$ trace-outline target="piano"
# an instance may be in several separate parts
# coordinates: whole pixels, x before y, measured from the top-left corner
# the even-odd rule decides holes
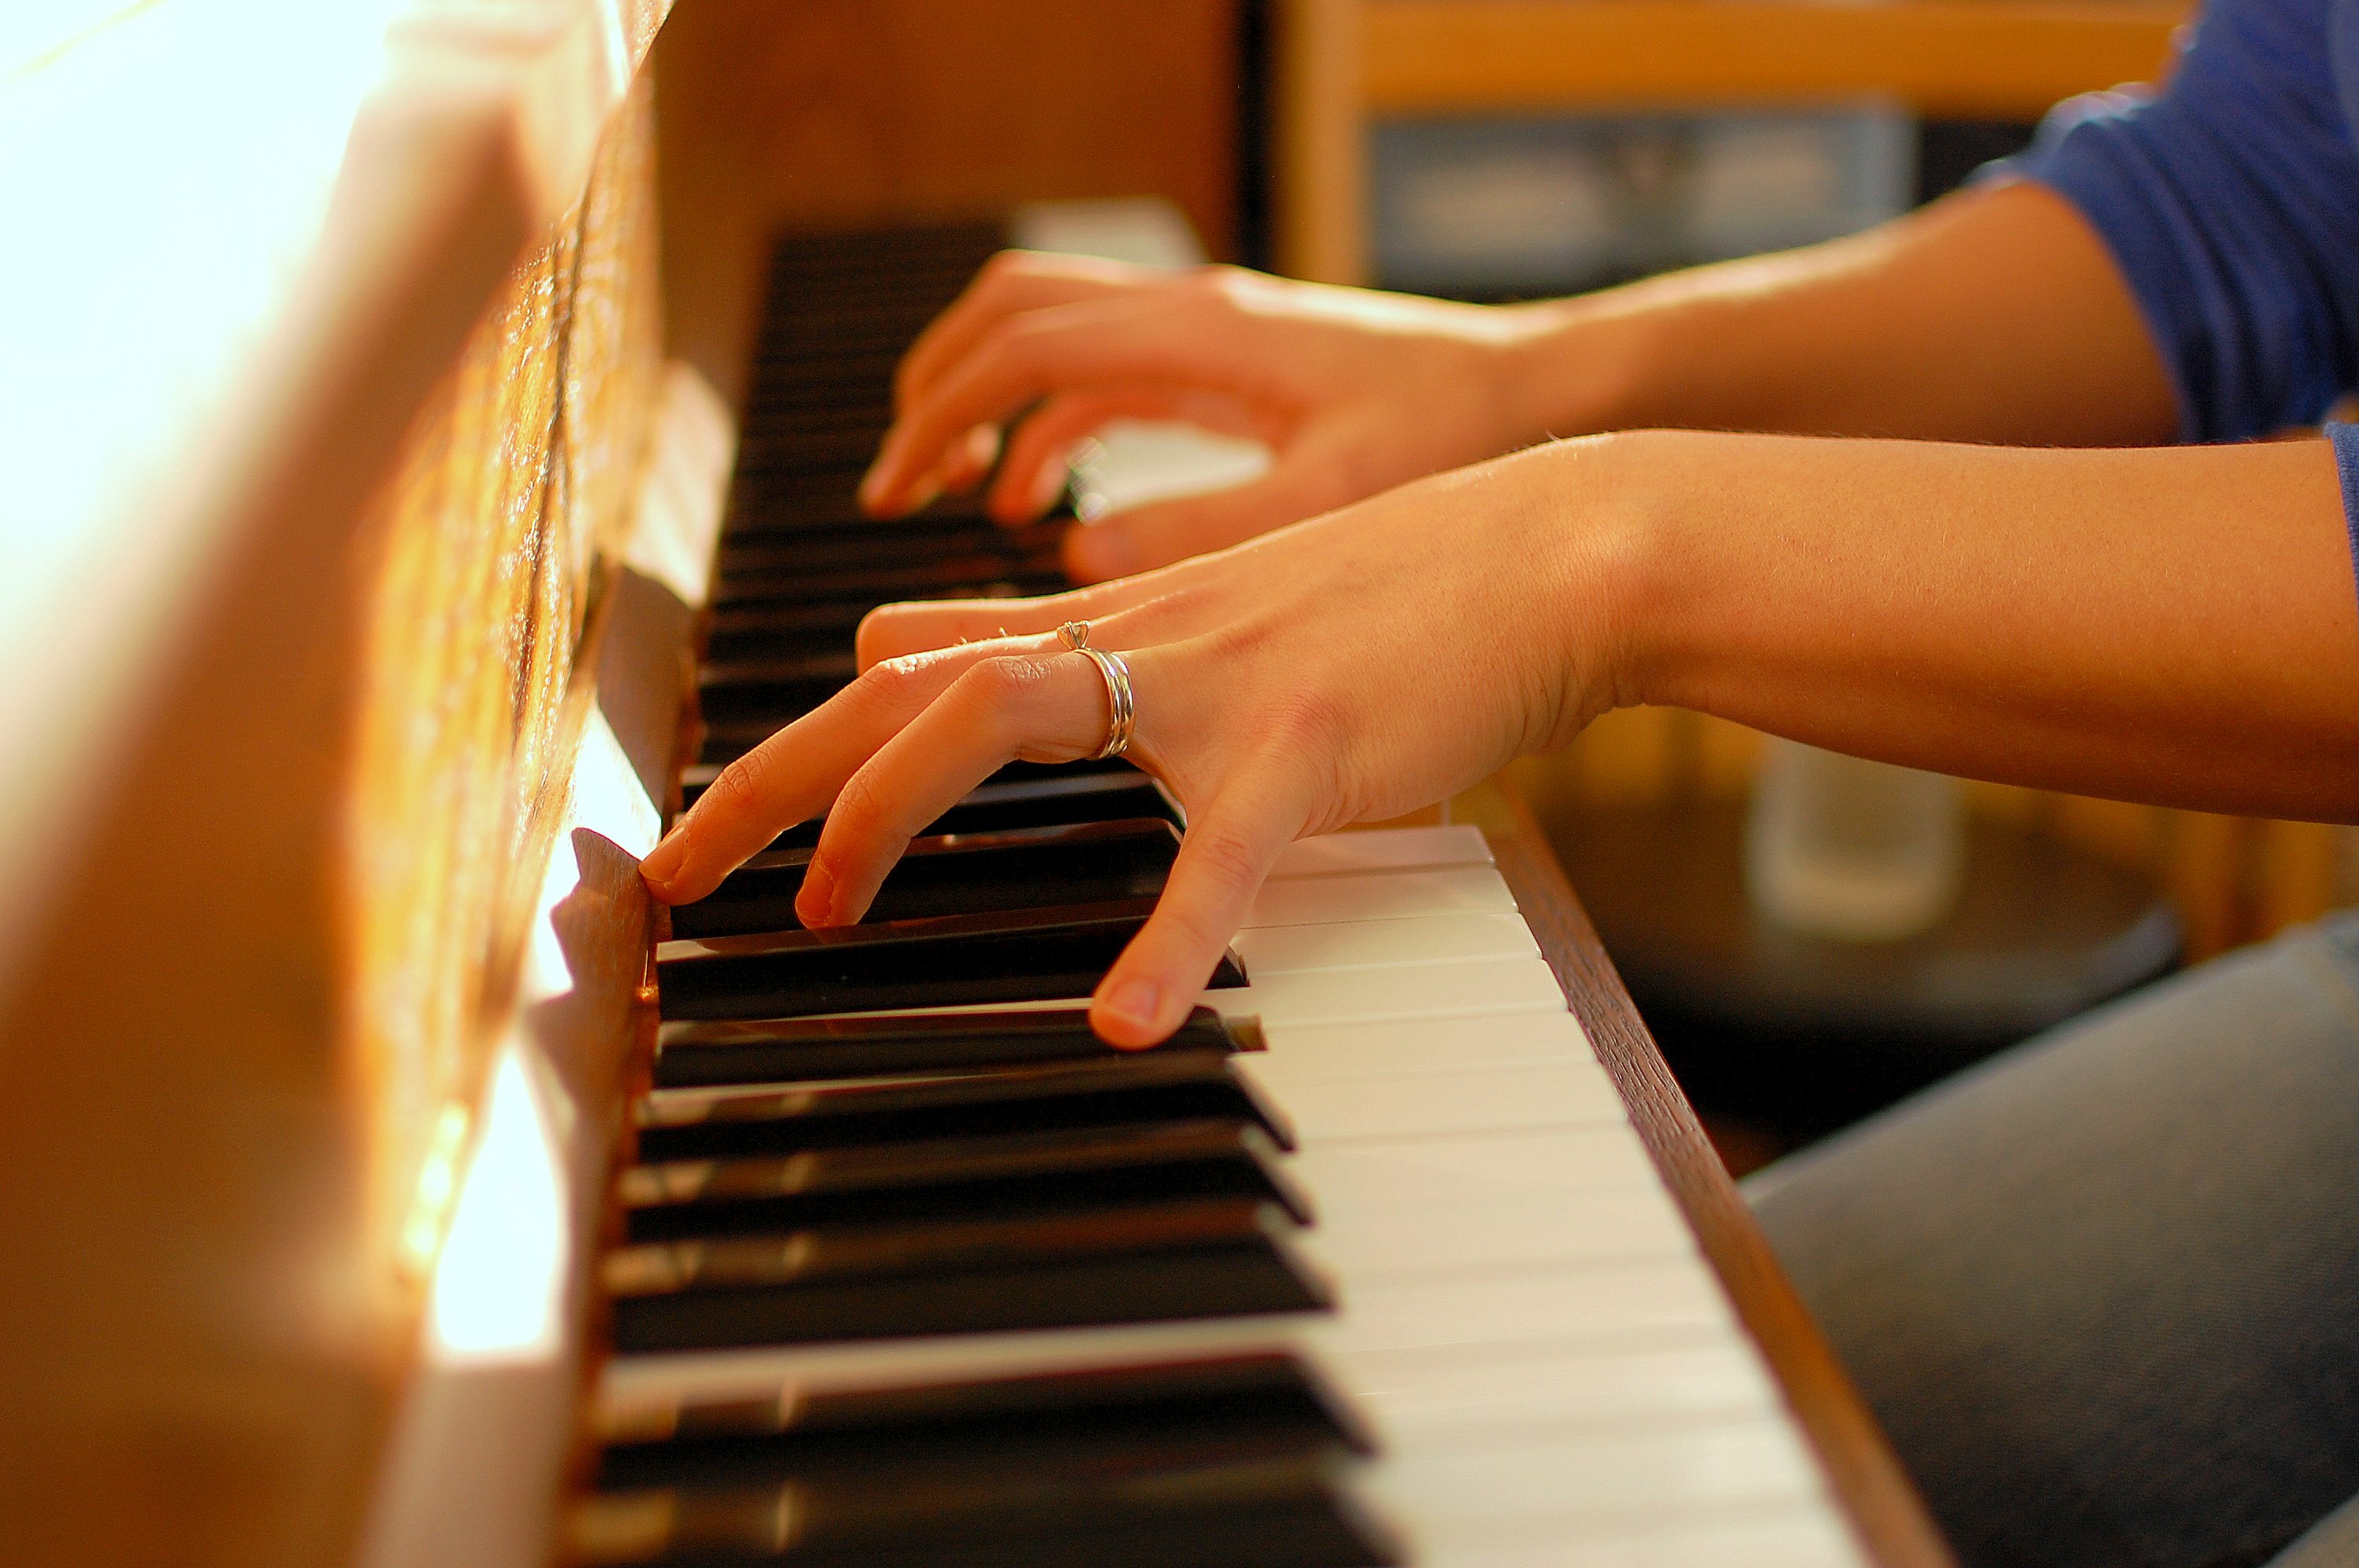
[[[664,823],[733,756],[847,679],[858,614],[893,597],[1048,590],[1060,521],[1007,534],[953,503],[894,524],[850,510],[900,348],[1005,237],[986,222],[782,236],[742,395],[667,351],[655,162],[659,1],[520,0],[506,6],[395,5],[391,29],[317,23],[349,70],[316,89],[314,146],[291,128],[245,313],[127,359],[113,450],[20,435],[37,523],[63,531],[0,632],[23,671],[0,790],[15,840],[0,942],[0,1030],[16,1091],[0,1105],[0,1229],[19,1258],[0,1294],[0,1485],[20,1563],[1280,1565],[1942,1564],[1948,1553],[1715,1162],[1521,802],[1490,784],[1439,821],[1306,840],[1288,852],[1178,1040],[1137,1055],[1097,1044],[1074,1008],[1153,896],[1186,823],[1152,779],[1127,766],[1010,767],[935,824],[851,933],[803,933],[788,913],[810,834],[790,831],[703,905],[656,910],[634,872]],[[270,79],[210,12],[168,2],[52,44],[6,78],[0,114],[86,138],[128,102],[235,103]],[[241,122],[136,169],[101,172],[162,189],[237,146]],[[7,193],[38,232],[73,233],[73,192],[36,183]],[[61,378],[49,431],[114,402]],[[60,247],[103,293],[105,227]]]

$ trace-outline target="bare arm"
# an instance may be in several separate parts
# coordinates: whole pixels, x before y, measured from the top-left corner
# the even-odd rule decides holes
[[[1145,568],[1352,503],[1395,484],[1558,437],[1610,429],[1675,427],[2070,445],[2165,441],[2178,423],[2169,379],[2108,254],[2075,209],[2040,186],[2017,185],[1973,190],[1855,238],[1552,303],[1487,308],[1279,280],[1225,267],[1177,276],[1016,253],[1002,257],[912,351],[898,381],[899,416],[864,492],[873,508],[892,513],[980,478],[996,444],[992,433],[1022,412],[990,499],[1006,519],[1035,516],[1057,493],[1066,448],[1107,417],[1180,417],[1264,438],[1277,453],[1269,476],[1238,491],[1148,507],[1071,535],[1067,562],[1084,581]]]
[[[2144,450],[2045,450],[1874,441],[1827,441],[1674,432],[1635,437],[1647,541],[1635,553],[1629,697],[1698,708],[1832,748],[1983,778],[2208,809],[2310,818],[2359,819],[2359,615],[2334,458],[2323,440]]]
[[[1125,653],[1136,682],[1136,760],[1175,789],[1190,814],[1187,841],[1156,914],[1099,988],[1093,1018],[1109,1040],[1144,1045],[1175,1027],[1278,852],[1292,838],[1428,803],[1571,734],[1605,708],[1640,700],[1684,704],[1847,750],[1971,774],[2212,808],[2359,821],[2359,623],[2332,456],[2321,441],[2152,450],[2056,450],[1652,430],[1556,443],[1427,480],[1219,553],[1050,600],[888,606],[862,628],[863,678],[729,769],[642,868],[658,897],[694,900],[788,823],[830,811],[798,909],[814,925],[857,919],[911,833],[1011,756],[1054,762],[1089,753],[1105,734],[1105,696],[1093,668],[1050,634],[1061,620],[1090,619],[1093,643]]]
[[[1789,253],[1699,268],[1576,299],[1518,308],[1538,330],[1520,346],[1510,373],[1521,424],[1554,430],[1669,427],[2059,446],[2158,444],[2172,438],[2179,420],[2169,376],[2110,254],[2076,209],[2042,185],[2017,183],[1965,192],[1859,235]]]

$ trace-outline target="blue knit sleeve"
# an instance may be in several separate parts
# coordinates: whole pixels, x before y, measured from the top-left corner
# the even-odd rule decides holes
[[[2354,558],[2354,575],[2359,577],[2359,426],[2331,421],[2323,427],[2335,455],[2345,516],[2346,529]]]
[[[2056,189],[2089,218],[2122,268],[2175,381],[2184,441],[2235,439],[2318,420],[2340,394],[2359,384],[2359,154],[2352,146],[2350,106],[2338,95],[2334,52],[2359,49],[2343,15],[2354,7],[2324,0],[2216,0],[2195,30],[2166,92],[2152,99],[2100,93],[2055,111],[2030,151],[1986,173],[2027,176]]]

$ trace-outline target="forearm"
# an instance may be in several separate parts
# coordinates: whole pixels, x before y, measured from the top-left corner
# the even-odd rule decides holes
[[[1580,298],[1519,308],[1532,331],[1509,355],[1504,375],[1516,438],[1659,427],[1889,437],[2033,445],[2137,445],[2170,440],[2178,427],[2174,393],[2136,306],[2103,243],[2069,203],[2040,186],[2017,185],[1969,192],[1854,238],[1782,254],[1696,269]]]
[[[2209,809],[2359,821],[2359,621],[2335,465],[2323,441],[2146,450],[2047,450],[1652,432],[1620,439],[1633,523],[1623,560],[1624,699],[1688,707],[1832,748],[1972,776]]]

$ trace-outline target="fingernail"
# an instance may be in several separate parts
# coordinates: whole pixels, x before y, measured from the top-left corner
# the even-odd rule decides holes
[[[676,828],[642,860],[639,868],[643,880],[659,892],[667,890],[671,880],[678,872],[686,854],[686,835],[680,827]]]
[[[1159,1000],[1159,989],[1152,980],[1135,978],[1121,982],[1105,997],[1103,1004],[1106,1013],[1114,1020],[1144,1027],[1155,1023]]]
[[[807,927],[818,927],[833,924],[835,880],[824,861],[815,859],[808,864],[802,887],[796,900],[797,914]]]

